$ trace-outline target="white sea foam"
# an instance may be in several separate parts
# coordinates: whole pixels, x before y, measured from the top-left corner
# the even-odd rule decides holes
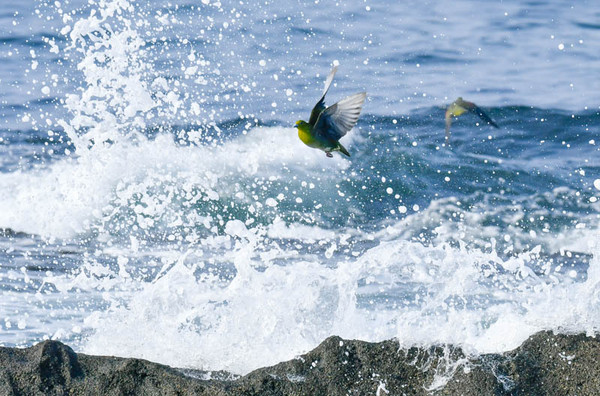
[[[153,140],[138,138],[138,142],[115,144],[78,157],[57,162],[45,169],[0,175],[0,206],[5,209],[0,213],[0,227],[55,238],[67,238],[94,230],[102,233],[102,228],[112,221],[117,221],[115,214],[121,210],[126,210],[138,200],[133,220],[142,228],[168,215],[173,216],[169,221],[186,225],[198,225],[203,219],[181,218],[193,214],[189,211],[176,213],[179,209],[174,200],[189,197],[188,201],[216,201],[221,197],[229,205],[228,199],[237,200],[245,205],[265,205],[267,200],[286,192],[277,190],[249,194],[251,182],[262,182],[266,187],[275,180],[289,177],[290,172],[303,180],[311,180],[317,177],[327,179],[330,170],[347,168],[347,161],[341,158],[329,159],[321,152],[298,146],[295,130],[287,128],[258,128],[223,145],[183,147],[177,145],[171,136],[163,135]]]
[[[598,261],[593,260],[586,282],[574,282],[565,277],[536,275],[526,264],[530,254],[503,260],[494,253],[486,253],[442,245],[436,247],[400,240],[384,242],[368,250],[355,260],[350,259],[330,268],[322,264],[324,257],[305,256],[286,265],[265,265],[258,260],[257,243],[264,243],[252,231],[232,232],[246,235],[226,256],[236,269],[234,278],[226,280],[201,270],[208,262],[199,257],[182,257],[160,279],[140,285],[140,290],[117,302],[108,310],[96,313],[87,318],[85,324],[93,333],[82,345],[83,351],[141,357],[173,365],[207,369],[225,369],[240,373],[287,359],[312,348],[329,335],[372,341],[395,338],[404,346],[450,343],[461,346],[469,353],[501,352],[515,348],[530,335],[541,330],[584,331],[591,334],[600,327]],[[285,256],[288,252],[269,250],[273,256]],[[574,301],[572,295],[585,296]]]
[[[496,248],[505,253],[530,250],[539,245],[543,248],[545,254],[563,254],[567,251],[589,254],[594,253],[595,239],[588,237],[598,229],[600,207],[597,203],[585,204],[590,209],[586,213],[563,210],[560,215],[570,220],[557,231],[550,231],[554,209],[543,207],[545,203],[560,200],[569,200],[580,203],[579,192],[566,188],[555,188],[553,191],[539,194],[532,197],[528,197],[528,201],[538,200],[542,203],[514,202],[509,205],[490,205],[487,199],[480,199],[479,193],[471,197],[448,197],[431,201],[428,207],[399,221],[390,224],[375,235],[379,239],[417,239],[438,244],[451,241],[468,243],[469,246],[485,249]],[[427,229],[429,234],[427,238],[418,238]],[[581,225],[573,227],[574,222]]]

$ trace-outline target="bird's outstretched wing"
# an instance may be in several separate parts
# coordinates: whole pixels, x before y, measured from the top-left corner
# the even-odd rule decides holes
[[[477,106],[475,104],[473,108],[471,111],[478,115],[481,119],[490,125],[496,128],[499,128],[497,124],[482,110]]]
[[[452,115],[449,110],[446,111],[445,118],[445,142],[447,146],[449,143],[450,137],[451,135],[450,130],[452,122]]]
[[[478,115],[482,120],[496,128],[499,128],[497,124],[480,108],[474,103],[466,101],[459,97],[453,104],[463,108],[473,113]],[[458,114],[454,114],[455,116],[462,114],[462,112]]]
[[[350,96],[329,107],[322,111],[316,122],[314,129],[314,133],[327,139],[337,141],[353,128],[358,120],[366,96],[366,92],[362,92]]]
[[[464,113],[469,110],[463,106],[471,103],[469,102],[463,101],[462,98],[458,98],[456,101],[449,105],[446,111],[445,116],[445,141],[447,145],[449,143],[450,135],[450,129],[452,122],[452,117],[456,117]]]
[[[319,116],[325,109],[325,97],[331,85],[338,68],[338,66],[334,66],[331,71],[326,80],[324,90],[321,98],[311,111],[311,115],[309,120],[309,124],[315,125]]]

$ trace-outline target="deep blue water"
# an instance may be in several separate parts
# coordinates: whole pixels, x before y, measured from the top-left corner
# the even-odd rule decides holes
[[[114,2],[38,2],[0,7],[0,345],[28,345],[47,337],[58,338],[85,352],[144,357],[173,365],[241,372],[285,359],[311,348],[329,334],[369,340],[396,337],[404,345],[454,342],[474,353],[511,349],[539,329],[594,332],[598,327],[598,254],[600,109],[600,4],[585,0],[566,7],[564,2],[429,2],[352,1],[343,3],[290,1],[264,2]],[[356,128],[341,140],[353,156],[330,158],[303,145],[292,127],[297,119],[307,119],[333,63],[340,65],[327,104],[364,89],[369,94]],[[495,130],[470,113],[453,121],[450,148],[444,145],[444,109],[459,95],[478,104],[500,127]],[[271,353],[256,357],[266,346]]]

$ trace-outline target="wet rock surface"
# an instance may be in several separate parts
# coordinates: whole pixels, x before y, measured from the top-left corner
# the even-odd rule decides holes
[[[541,332],[531,337],[516,350],[502,354],[483,355],[475,359],[466,357],[460,349],[449,346],[441,347],[400,349],[395,341],[386,341],[378,343],[343,340],[338,337],[330,337],[315,349],[295,359],[269,367],[256,370],[242,377],[223,372],[210,373],[193,370],[181,370],[139,359],[96,356],[77,354],[69,347],[57,341],[46,341],[26,349],[0,348],[0,395],[87,395],[94,394],[117,395],[259,395],[263,396],[288,395],[529,395],[600,395],[600,343],[598,339],[579,335],[557,335],[547,332]]]

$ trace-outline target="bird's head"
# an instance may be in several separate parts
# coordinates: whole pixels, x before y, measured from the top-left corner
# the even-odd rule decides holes
[[[306,127],[308,124],[308,123],[302,120],[299,120],[295,123],[295,127],[299,129],[306,129]]]

